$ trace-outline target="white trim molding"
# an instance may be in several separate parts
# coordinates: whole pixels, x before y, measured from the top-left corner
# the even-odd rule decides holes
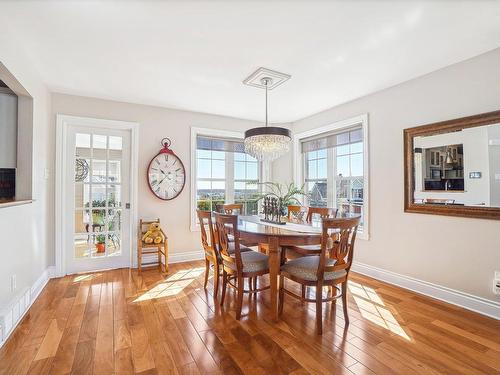
[[[370,194],[369,182],[370,178],[369,157],[369,119],[368,114],[363,114],[358,116],[328,124],[324,126],[297,133],[293,135],[293,175],[294,181],[297,186],[301,186],[303,182],[302,159],[302,155],[300,145],[301,140],[322,134],[349,128],[358,125],[362,125],[363,137],[363,169],[364,191],[364,202],[363,206],[364,214],[364,220],[363,231],[358,233],[358,238],[365,240],[369,240],[370,222],[369,198]]]
[[[177,252],[169,254],[169,264],[186,262],[191,261],[201,260],[204,259],[204,252],[200,250],[195,250],[197,251]]]
[[[108,129],[123,130],[130,130],[130,205],[130,255],[129,266],[133,266],[132,265],[137,253],[137,244],[133,237],[137,230],[138,214],[138,166],[139,144],[139,123],[126,121],[102,119],[74,116],[61,114],[57,114],[56,121],[56,153],[55,218],[55,276],[66,276],[66,265],[64,247],[66,234],[59,228],[64,228],[63,221],[66,208],[65,205],[65,174],[67,157],[66,156],[68,128],[71,126]]]
[[[51,266],[44,270],[38,279],[31,286],[26,288],[19,293],[17,295],[10,304],[7,305],[0,313],[0,349],[20,322],[26,313],[42,291],[50,279],[54,277],[55,267]]]
[[[463,308],[469,310],[500,320],[500,303],[495,301],[489,300],[476,296],[439,285],[400,274],[382,269],[369,265],[357,262],[353,262],[352,271],[371,277],[378,280],[404,288],[420,294],[440,300]]]

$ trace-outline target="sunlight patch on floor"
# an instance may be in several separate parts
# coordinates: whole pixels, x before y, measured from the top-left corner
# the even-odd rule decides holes
[[[358,307],[362,317],[392,332],[409,341],[411,341],[411,339],[406,333],[392,313],[385,305],[382,299],[373,288],[368,287],[352,281],[349,281],[348,285],[350,293],[351,293]]]
[[[206,270],[203,266],[199,268],[192,268],[185,270],[179,271],[170,276],[164,281],[158,284],[148,291],[133,301],[138,302],[152,299],[156,299],[164,297],[173,296],[178,294],[186,287],[190,284]]]
[[[99,274],[91,274],[79,275],[74,278],[73,281],[74,282],[88,281],[100,276],[101,276],[100,272]]]

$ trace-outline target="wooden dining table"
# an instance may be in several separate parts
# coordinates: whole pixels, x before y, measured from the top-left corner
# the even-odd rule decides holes
[[[271,312],[273,320],[278,320],[278,278],[280,270],[280,264],[282,247],[298,245],[313,245],[320,244],[321,240],[321,222],[305,223],[288,223],[284,225],[273,224],[261,221],[259,216],[238,216],[238,230],[240,234],[240,239],[245,245],[250,246],[262,243],[268,244],[269,260],[269,269],[271,301]]]

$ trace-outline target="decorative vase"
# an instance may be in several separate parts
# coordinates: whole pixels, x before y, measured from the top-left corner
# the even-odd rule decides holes
[[[104,253],[105,251],[105,244],[103,243],[99,243],[95,244],[97,252],[98,253]]]

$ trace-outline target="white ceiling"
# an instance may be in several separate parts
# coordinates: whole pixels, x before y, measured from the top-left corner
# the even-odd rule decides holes
[[[500,1],[409,1],[219,1],[184,2],[164,1],[103,1],[99,2],[83,1],[20,1],[0,3],[0,22],[3,32],[8,32],[25,52],[50,90],[60,92],[211,113],[258,120],[263,120],[264,96],[260,89],[245,86],[240,82],[260,66],[291,74],[292,79],[271,92],[270,120],[274,122],[289,122],[424,74],[493,49],[500,47]]]

